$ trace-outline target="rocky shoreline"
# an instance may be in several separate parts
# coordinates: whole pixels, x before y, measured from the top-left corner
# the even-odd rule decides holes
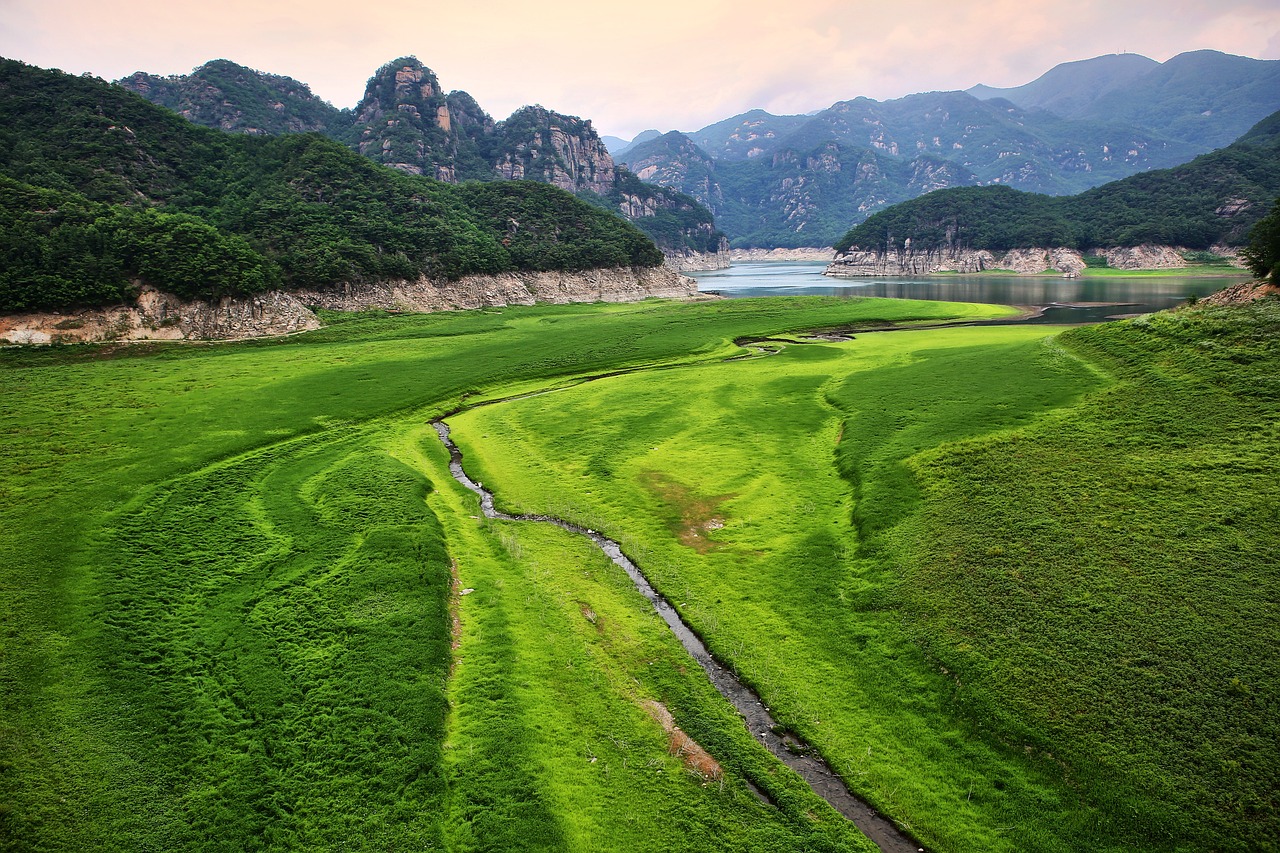
[[[1084,253],[1063,247],[1018,249],[1001,253],[952,247],[933,250],[916,250],[908,246],[903,249],[885,252],[854,249],[837,257],[823,273],[833,277],[910,276],[938,273],[978,273],[990,271],[1009,271],[1025,275],[1050,273],[1077,275],[1088,267]],[[1088,256],[1105,258],[1107,268],[1127,271],[1180,269],[1190,265],[1184,256],[1185,248],[1159,245],[1091,250]],[[1210,251],[1228,259],[1233,267],[1244,269],[1235,249],[1219,245]]]
[[[733,249],[730,253],[731,259],[735,262],[750,262],[781,261],[802,262],[813,261],[832,262],[835,257],[835,249],[831,247],[804,247],[806,248],[744,249]]]
[[[416,280],[347,285],[325,290],[272,291],[247,297],[226,297],[218,301],[186,300],[145,287],[133,304],[59,312],[34,312],[0,317],[0,342],[11,344],[35,344],[161,340],[233,340],[282,335],[317,329],[322,325],[313,309],[427,312],[548,303],[638,301],[649,297],[686,298],[697,294],[696,282],[665,266],[653,268],[621,268],[566,272],[520,272],[466,277],[457,281]]]

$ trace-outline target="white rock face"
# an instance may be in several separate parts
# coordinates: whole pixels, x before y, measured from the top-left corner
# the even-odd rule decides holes
[[[578,272],[518,272],[466,277],[454,283],[428,279],[355,285],[327,291],[297,291],[294,295],[308,305],[335,310],[359,310],[371,308],[424,312],[542,303],[563,304],[573,302],[630,302],[652,297],[681,298],[697,294],[696,282],[665,267],[600,269]]]
[[[1078,251],[1062,248],[1038,248],[1013,250],[998,255],[988,251],[950,248],[938,250],[918,250],[909,248],[888,252],[850,251],[830,264],[824,274],[835,277],[891,276],[914,276],[940,272],[978,273],[990,270],[1010,270],[1023,274],[1040,274],[1044,273],[1077,274],[1086,267],[1083,258]]]
[[[375,308],[398,311],[425,312],[544,303],[561,304],[573,302],[630,302],[652,297],[685,298],[698,294],[695,281],[667,267],[602,269],[577,272],[521,272],[469,277],[453,282],[425,279],[346,286],[324,291],[273,291],[249,297],[225,298],[216,302],[186,301],[148,288],[141,293],[136,304],[63,313],[46,312],[0,316],[0,341],[11,344],[34,344],[158,340],[228,340],[284,335],[318,328],[322,325],[311,309],[360,310]]]
[[[815,248],[735,249],[731,250],[731,259],[736,262],[785,261],[822,261],[830,263],[835,259],[835,249],[830,247],[821,248]]]

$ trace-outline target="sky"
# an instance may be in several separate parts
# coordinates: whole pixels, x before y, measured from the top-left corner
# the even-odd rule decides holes
[[[211,59],[225,58],[262,71],[294,77],[337,107],[353,107],[376,68],[401,56],[414,55],[437,74],[444,88],[466,90],[497,120],[532,102],[592,121],[598,133],[628,139],[646,128],[692,130],[756,107],[778,114],[807,113],[859,95],[884,100],[924,91],[963,89],[979,83],[1006,88],[1031,81],[1058,63],[1129,51],[1162,61],[1187,50],[1210,49],[1261,59],[1280,59],[1280,4],[1273,0],[1032,0],[901,0],[871,3],[830,0],[649,0],[645,2],[470,0],[364,3],[324,0],[0,0],[0,55],[38,66],[113,80],[139,70],[162,75],[183,74]]]

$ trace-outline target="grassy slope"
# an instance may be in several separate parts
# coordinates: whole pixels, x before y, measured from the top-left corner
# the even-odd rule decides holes
[[[836,346],[793,348],[777,359],[628,377],[462,415],[457,433],[478,472],[514,508],[554,511],[619,535],[716,650],[761,688],[780,717],[817,743],[848,779],[943,850],[1256,849],[1275,833],[1277,672],[1267,652],[1276,643],[1276,317],[1237,320],[1187,312],[1136,324],[1091,328],[1068,335],[1071,349],[1116,374],[1110,391],[1059,346],[1036,341],[1045,331],[1024,328],[902,333]]]
[[[573,306],[416,317],[350,319],[333,328],[280,342],[202,347],[168,345],[3,353],[0,476],[0,606],[8,614],[0,654],[0,844],[13,849],[365,846],[381,849],[457,841],[461,819],[445,820],[444,704],[446,548],[471,547],[436,500],[421,502],[448,478],[437,459],[387,449],[386,443],[467,392],[488,392],[582,372],[734,352],[733,337],[858,320],[941,316],[946,308],[912,303],[778,300],[754,304]],[[520,694],[492,712],[500,718],[542,714],[547,697]],[[555,776],[531,760],[558,820],[564,810]],[[484,689],[464,680],[462,694],[450,696],[462,715]],[[505,653],[500,631],[472,640],[500,661]],[[779,817],[782,833],[792,833],[804,804]],[[487,571],[521,571],[521,563],[498,557]],[[481,681],[511,686],[515,670]],[[509,616],[511,637],[530,630]],[[481,772],[482,790],[503,770]]]

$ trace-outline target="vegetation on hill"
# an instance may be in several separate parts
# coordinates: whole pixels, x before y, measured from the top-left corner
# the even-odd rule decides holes
[[[1003,186],[943,189],[881,211],[847,232],[836,244],[837,251],[902,249],[908,239],[916,250],[955,247],[1001,251],[1013,248],[1059,246],[1082,249],[1155,243],[1205,249],[1218,243],[1240,246],[1280,190],[1280,137],[1274,132],[1280,124],[1275,116],[1264,120],[1237,143],[1176,168],[1140,174],[1070,197],[1053,197],[1022,192]]]
[[[1270,213],[1258,222],[1251,232],[1248,245],[1242,250],[1241,255],[1250,270],[1259,279],[1280,285],[1280,197],[1273,205]]]
[[[716,253],[725,240],[724,234],[716,227],[715,219],[709,209],[686,194],[642,181],[627,169],[619,168],[612,189],[604,197],[610,209],[638,211],[628,219],[659,245],[671,249],[682,249],[702,253]]]
[[[340,283],[537,269],[567,269],[660,264],[662,255],[634,226],[549,185],[500,183],[491,188],[462,188],[380,167],[336,142],[311,134],[276,136],[233,135],[199,127],[118,87],[7,61],[0,63],[0,144],[4,258],[0,311],[118,300],[139,282],[194,297],[253,292],[267,286],[324,287]]]
[[[138,72],[120,81],[120,85],[199,124],[225,130],[255,134],[314,131],[322,132],[351,122],[351,117],[313,94],[306,84],[285,76],[266,74],[220,58],[204,64],[189,75],[161,76]]]
[[[697,201],[657,187],[638,188],[627,180],[627,193],[653,202],[640,208],[620,205],[613,160],[588,120],[560,114],[539,106],[524,107],[497,124],[466,91],[445,93],[436,74],[410,55],[385,64],[368,80],[364,97],[354,110],[338,111],[289,78],[275,77],[222,60],[206,64],[189,75],[163,78],[138,73],[118,84],[205,126],[256,134],[316,130],[350,147],[374,161],[408,173],[435,178],[448,183],[516,178],[551,183],[633,221],[665,250],[678,253],[702,245],[718,244],[719,236],[702,225],[711,218]],[[673,227],[673,219],[688,222],[689,227]]]

